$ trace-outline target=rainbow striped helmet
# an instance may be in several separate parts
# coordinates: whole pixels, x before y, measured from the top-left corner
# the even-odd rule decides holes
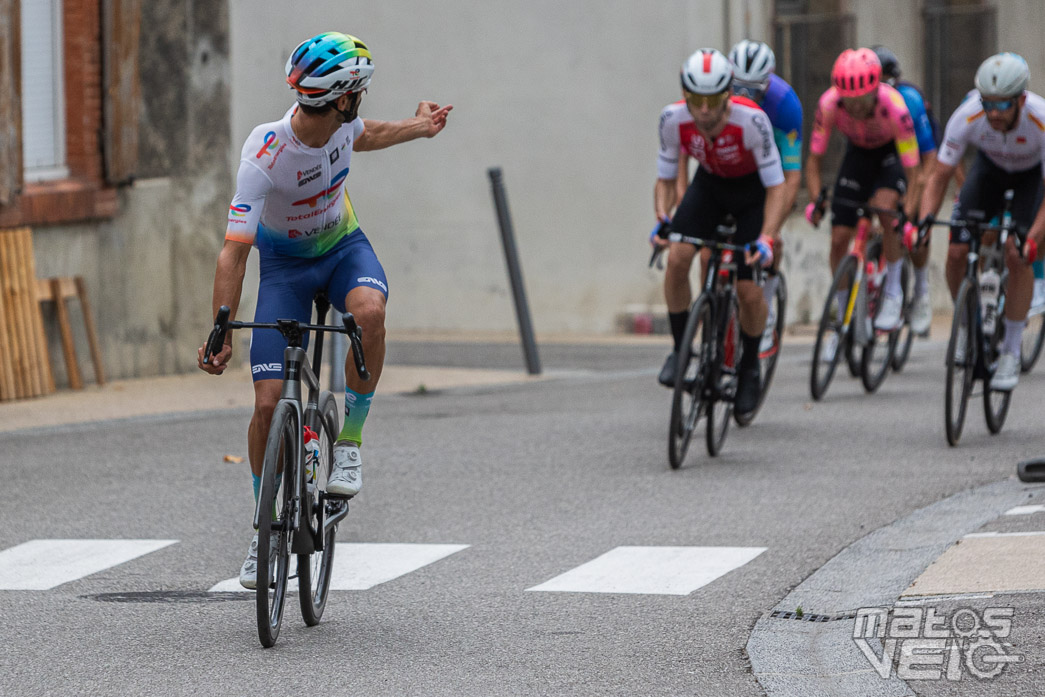
[[[286,64],[287,83],[297,94],[297,101],[308,106],[321,106],[346,93],[363,90],[369,85],[374,69],[372,58],[366,45],[355,37],[337,32],[326,32],[317,35],[299,44],[293,51]]]

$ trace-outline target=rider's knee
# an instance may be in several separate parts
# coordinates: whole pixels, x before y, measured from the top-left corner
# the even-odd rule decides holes
[[[358,323],[364,330],[364,338],[372,337],[379,333],[383,335],[385,319],[385,303],[376,296],[368,296],[352,303],[350,310]]]
[[[964,245],[952,244],[948,246],[946,263],[949,265],[963,265],[965,264],[968,252],[968,248]]]
[[[280,397],[280,385],[278,384],[271,388],[265,387],[256,387],[255,392],[255,418],[261,421],[266,426],[270,421],[276,405]]]

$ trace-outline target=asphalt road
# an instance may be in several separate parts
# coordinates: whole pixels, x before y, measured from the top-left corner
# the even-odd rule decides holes
[[[338,533],[338,542],[468,545],[447,557],[367,590],[333,591],[322,624],[306,629],[291,598],[277,647],[264,651],[257,641],[253,602],[248,594],[207,593],[216,584],[236,575],[251,535],[252,496],[247,465],[224,463],[223,455],[245,455],[245,410],[141,418],[0,434],[0,551],[39,539],[139,539],[177,541],[150,553],[46,590],[0,590],[0,695],[86,694],[263,695],[296,692],[359,695],[762,695],[744,648],[757,620],[833,556],[871,532],[950,495],[1012,476],[1016,461],[1041,454],[1045,378],[1035,373],[1022,379],[1002,434],[988,436],[978,400],[973,402],[961,446],[951,449],[944,440],[942,342],[919,342],[904,373],[891,375],[877,394],[867,396],[858,382],[840,375],[822,403],[811,404],[808,392],[808,344],[787,344],[771,395],[754,425],[732,429],[720,457],[709,459],[696,441],[683,470],[670,471],[665,450],[670,393],[654,382],[667,346],[550,346],[541,350],[548,381],[377,397],[364,433],[365,487]],[[529,591],[619,547],[728,547],[764,549],[749,561],[686,594]],[[522,369],[518,345],[393,343],[389,362]]]

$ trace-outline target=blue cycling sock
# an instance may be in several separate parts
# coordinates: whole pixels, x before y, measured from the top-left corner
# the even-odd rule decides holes
[[[1035,279],[1045,279],[1045,260],[1039,260],[1032,263],[1032,268]]]

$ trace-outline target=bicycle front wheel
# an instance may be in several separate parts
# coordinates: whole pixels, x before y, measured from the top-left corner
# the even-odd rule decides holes
[[[673,469],[678,469],[682,464],[695,428],[706,407],[704,401],[710,356],[705,350],[703,335],[711,328],[711,307],[707,296],[701,295],[692,305],[678,354],[678,363],[673,393],[669,432],[669,463]]]
[[[739,426],[747,426],[752,422],[764,402],[773,378],[781,349],[786,322],[787,287],[785,278],[782,272],[777,272],[777,286],[769,309],[771,313],[775,311],[776,320],[774,324],[772,345],[764,350],[760,347],[759,357],[761,373],[761,392],[758,404],[754,410],[748,414],[741,415],[734,410],[734,418]]]
[[[735,294],[729,298],[725,311],[725,317],[717,332],[710,331],[710,326],[705,326],[703,343],[706,355],[711,357],[709,373],[713,377],[707,401],[706,445],[709,455],[715,456],[720,452],[725,441],[733,410],[741,348],[741,340],[738,303]]]
[[[985,377],[983,388],[985,418],[988,429],[991,434],[996,434],[1000,432],[1004,424],[1009,409],[1012,393],[1011,391],[992,390],[990,386],[990,377]],[[1002,315],[995,319],[993,334],[989,338],[983,363],[991,368],[987,372],[992,375],[1000,354],[1000,349],[1005,335],[1005,323]],[[1004,287],[1002,287],[998,308],[1004,307]]]
[[[306,531],[322,546],[322,550],[297,557],[299,596],[303,619],[309,627],[319,623],[327,600],[333,565],[335,547],[336,525],[324,524],[342,507],[347,506],[347,501],[323,499],[320,495],[330,474],[333,461],[333,447],[338,435],[338,408],[333,394],[324,390],[320,395],[318,410],[306,414],[306,423],[319,435],[320,452],[315,481],[306,480],[304,490],[305,495],[302,504]]]
[[[901,329],[890,331],[882,331],[874,328],[873,321],[880,311],[885,294],[884,289],[885,277],[883,275],[873,293],[867,293],[868,315],[872,320],[867,342],[863,347],[861,371],[861,379],[867,393],[873,393],[880,387],[886,376],[894,358]]]
[[[857,268],[857,258],[850,255],[841,262],[835,274],[826,299],[820,321],[812,359],[810,384],[811,394],[814,400],[820,400],[825,393],[834,375],[838,362],[846,348],[847,338],[846,325],[844,321],[848,305],[852,303],[852,297],[857,289],[854,281]],[[838,291],[839,287],[848,289],[848,293],[845,297],[846,306],[839,307]]]
[[[956,298],[950,336],[946,356],[945,417],[945,430],[948,443],[952,446],[958,445],[965,421],[969,396],[971,395],[978,350],[976,324],[978,312],[978,295],[973,284],[967,278],[960,285]]]
[[[901,270],[901,281],[904,297],[903,325],[899,332],[899,336],[891,363],[892,371],[901,372],[909,357],[912,348],[914,337],[910,321],[910,308],[913,297],[913,282],[914,268],[909,256],[904,255]]]
[[[1026,373],[1033,368],[1041,354],[1045,338],[1045,313],[1032,311],[1028,316],[1021,343],[1021,372]]]
[[[260,641],[266,648],[274,645],[279,635],[289,578],[290,549],[292,545],[294,478],[297,474],[301,430],[296,411],[290,402],[280,401],[274,411],[266,444],[258,503],[259,509],[257,582],[256,591],[257,622]]]

